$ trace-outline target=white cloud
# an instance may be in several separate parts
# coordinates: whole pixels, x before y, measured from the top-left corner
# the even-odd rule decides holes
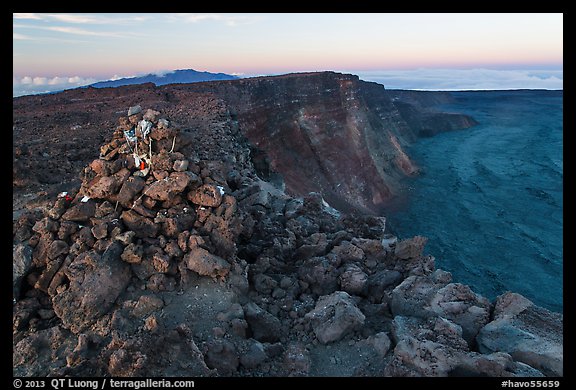
[[[14,13],[12,18],[22,20],[37,20],[56,21],[77,24],[125,24],[135,22],[142,22],[150,19],[150,16],[137,15],[123,16],[114,15],[114,16],[98,14],[79,14],[75,13],[69,14],[61,13],[55,14],[33,13]]]
[[[70,23],[89,24],[124,24],[134,22],[142,22],[150,19],[150,16],[120,16],[116,15],[114,16],[98,15],[76,14],[46,14],[45,17],[53,20]]]
[[[15,84],[23,84],[25,85],[34,83],[32,77],[28,76],[24,76],[19,82],[16,78],[15,80]]]
[[[13,97],[24,95],[28,95],[41,93],[52,92],[88,85],[96,82],[98,80],[91,78],[85,78],[78,76],[57,76],[53,77],[35,76],[26,76],[22,77],[13,77]]]
[[[13,13],[13,18],[16,19],[21,19],[36,20],[40,20],[43,18],[37,14],[33,13]]]
[[[74,27],[54,26],[52,27],[46,27],[45,29],[52,31],[60,32],[65,33],[79,35],[99,36],[118,37],[122,35],[114,32],[100,31],[92,31]]]
[[[159,70],[150,72],[149,73],[159,77],[164,77],[168,74],[174,73],[176,71],[172,70]]]
[[[33,84],[36,85],[46,85],[48,83],[48,79],[45,77],[34,77],[33,80]]]
[[[484,69],[427,69],[405,70],[375,71],[353,71],[349,72],[356,74],[363,80],[372,81],[383,84],[388,89],[411,89],[434,90],[490,90],[513,89],[563,89],[563,70],[506,70]]]
[[[78,14],[46,14],[45,17],[62,22],[73,23],[85,24],[90,23],[101,23],[98,17],[93,16]]]
[[[13,31],[13,39],[16,40],[28,40],[33,39],[23,34],[15,33]]]
[[[205,21],[212,21],[221,22],[228,26],[233,27],[240,25],[253,23],[261,18],[259,16],[249,15],[240,15],[222,14],[210,13],[206,14],[188,13],[180,13],[171,15],[173,19],[174,18],[180,21],[195,23]]]

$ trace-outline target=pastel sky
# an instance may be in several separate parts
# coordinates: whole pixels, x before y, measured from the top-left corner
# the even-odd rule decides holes
[[[417,14],[355,13],[265,14],[122,14],[118,13],[83,14],[13,13],[13,88],[69,85],[76,86],[100,80],[178,69],[190,69],[250,76],[305,71],[331,70],[367,74],[377,73],[385,81],[389,70],[397,82],[399,75],[418,76],[413,72],[441,70],[440,75],[451,69],[466,70],[493,70],[513,72],[538,84],[538,80],[547,80],[553,88],[562,88],[563,46],[563,15],[535,13],[510,14]]]

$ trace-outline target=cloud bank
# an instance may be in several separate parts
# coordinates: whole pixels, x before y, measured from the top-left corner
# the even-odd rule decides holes
[[[504,70],[482,69],[419,69],[413,70],[367,71],[339,70],[342,72],[356,74],[363,80],[376,82],[382,84],[388,89],[443,90],[495,90],[518,89],[563,89],[563,70]],[[13,97],[26,95],[59,91],[91,84],[101,80],[93,78],[85,78],[77,76],[54,77],[26,76],[18,78],[13,76]],[[151,73],[161,76],[172,73],[173,70],[159,70]],[[112,80],[131,76],[121,76],[115,75]],[[243,73],[237,73],[241,78]]]
[[[362,80],[376,82],[382,84],[388,89],[446,90],[495,90],[518,89],[563,89],[563,70],[505,70],[483,69],[417,69],[413,70],[367,71],[350,72],[358,75]]]
[[[13,77],[13,97],[19,96],[53,92],[79,87],[94,83],[99,80],[92,78],[85,78],[77,76],[53,77],[29,76],[25,76],[23,77]]]

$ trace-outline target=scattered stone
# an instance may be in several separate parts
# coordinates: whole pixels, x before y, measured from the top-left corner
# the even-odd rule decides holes
[[[317,338],[323,344],[327,344],[341,339],[346,335],[359,328],[364,324],[365,316],[356,306],[352,298],[345,291],[337,291],[330,295],[320,297],[314,310],[305,315],[305,319],[310,322]]]
[[[161,309],[164,305],[162,299],[154,295],[141,295],[132,311],[133,315],[139,318],[143,318],[147,317],[155,311]]]
[[[121,233],[114,236],[114,240],[118,241],[124,245],[128,245],[131,244],[136,234],[132,231],[128,231]]]
[[[33,249],[29,245],[21,243],[13,246],[13,299],[19,299],[20,291],[20,286],[22,279],[29,271],[32,265],[32,257]]]
[[[367,289],[368,275],[362,271],[362,270],[358,265],[354,264],[348,264],[344,272],[340,276],[340,286],[341,290],[353,295],[361,295],[365,293]]]
[[[183,172],[187,170],[188,168],[189,163],[188,160],[176,160],[173,165],[173,170],[177,172]]]
[[[108,226],[106,222],[95,225],[91,230],[91,231],[93,235],[96,239],[102,239],[106,237],[108,233]]]
[[[240,362],[234,344],[226,340],[217,339],[209,342],[207,346],[207,351],[205,355],[205,360],[208,367],[216,369],[221,376],[230,376],[236,373]]]
[[[162,273],[166,273],[169,271],[170,263],[170,258],[168,255],[161,253],[155,253],[153,257],[153,263],[154,267],[158,272]]]
[[[268,312],[264,310],[254,303],[250,302],[244,306],[244,311],[246,320],[255,339],[262,342],[274,342],[279,341],[281,333],[281,323],[279,319]]]
[[[311,363],[310,354],[306,347],[300,343],[291,343],[287,348],[284,354],[284,364],[286,368],[287,372],[287,376],[306,376],[309,374]]]
[[[135,244],[130,242],[124,249],[121,256],[121,259],[128,263],[136,264],[141,263],[144,252],[142,245]]]
[[[429,304],[431,311],[442,317],[450,320],[462,327],[463,337],[471,346],[474,341],[476,336],[481,328],[489,322],[491,306],[489,301],[485,298],[473,292],[470,287],[459,283],[451,283],[437,291],[436,295],[432,298]]]
[[[158,234],[159,226],[149,219],[140,215],[132,210],[127,210],[121,214],[120,218],[127,227],[130,230],[134,232],[136,237],[144,238],[147,237],[154,237]]]
[[[422,256],[423,249],[428,239],[425,237],[419,236],[415,236],[415,237],[397,242],[395,248],[395,254],[398,258],[403,259],[417,258]]]
[[[369,337],[368,341],[376,351],[380,357],[384,357],[390,349],[391,345],[391,341],[387,334],[383,332],[380,332],[373,336]]]
[[[508,292],[497,298],[494,310],[494,319],[481,329],[477,337],[479,352],[486,354],[494,352],[505,352],[511,355],[514,360],[525,363],[549,376],[563,376],[563,315],[537,306],[520,294]]]
[[[101,256],[91,250],[78,256],[66,269],[65,273],[70,282],[69,287],[64,291],[55,295],[52,299],[55,313],[62,321],[64,325],[73,332],[77,333],[85,329],[100,317],[108,312],[118,297],[125,289],[130,280],[130,271],[128,267],[120,258],[123,248],[120,243],[114,242]]]
[[[223,194],[220,189],[216,186],[211,184],[204,184],[195,190],[188,192],[188,199],[193,203],[201,206],[208,207],[218,207],[221,203]]]
[[[137,106],[131,106],[128,110],[127,115],[130,116],[138,114],[142,112],[142,107],[139,105],[135,105]]]
[[[61,219],[68,221],[83,222],[87,221],[95,215],[96,209],[96,205],[94,201],[90,200],[87,202],[81,202],[74,204],[62,215]]]
[[[184,256],[183,260],[186,264],[188,269],[198,273],[199,274],[205,276],[209,276],[213,278],[225,278],[230,271],[231,265],[223,259],[210,253],[206,249],[199,247],[194,247]]]
[[[245,354],[240,357],[240,364],[248,369],[253,369],[257,367],[265,361],[267,360],[267,356],[263,346],[259,341],[254,341],[250,346]]]

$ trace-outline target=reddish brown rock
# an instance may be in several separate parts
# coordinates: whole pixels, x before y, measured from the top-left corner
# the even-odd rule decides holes
[[[96,209],[96,205],[93,200],[89,200],[86,202],[79,202],[71,206],[61,217],[63,220],[79,222],[84,222],[95,216]]]
[[[108,224],[105,222],[96,225],[92,227],[91,231],[93,235],[96,239],[102,239],[106,237],[108,233]]]
[[[89,165],[89,166],[97,175],[102,176],[109,176],[111,173],[111,167],[112,163],[108,161],[101,159],[97,159],[92,161]]]
[[[128,208],[132,207],[137,194],[141,192],[145,185],[145,182],[142,178],[134,176],[130,176],[122,185],[117,197],[118,202],[125,207]]]
[[[139,298],[132,312],[133,315],[140,318],[144,318],[148,316],[154,312],[160,309],[165,305],[162,299],[154,295],[143,295],[139,297]]]
[[[153,257],[153,263],[154,267],[158,272],[163,273],[167,273],[169,269],[170,265],[170,257],[167,255],[163,253],[156,253]]]
[[[340,260],[344,262],[349,261],[360,261],[365,257],[364,251],[360,248],[354,245],[348,241],[343,241],[340,245],[336,246],[332,249],[331,253],[337,256]]]
[[[64,198],[58,198],[54,203],[53,207],[48,211],[48,216],[53,219],[55,220],[60,218],[64,213],[70,204],[69,201]]]
[[[48,293],[48,289],[54,277],[59,270],[64,261],[64,256],[55,259],[48,263],[46,269],[44,270],[34,286],[35,288]]]
[[[85,329],[100,317],[108,312],[120,294],[124,290],[131,278],[131,273],[127,264],[122,262],[120,258],[123,248],[120,243],[114,242],[101,256],[93,251],[86,252],[77,257],[67,268],[65,272],[70,282],[69,287],[64,291],[55,295],[52,299],[54,310],[56,314],[67,328],[77,333]]]
[[[98,176],[89,183],[87,184],[85,192],[88,197],[98,199],[109,199],[113,195],[115,195],[130,175],[130,171],[123,167],[121,170],[110,176]]]
[[[61,255],[65,255],[69,252],[69,248],[68,244],[64,241],[60,240],[55,240],[49,245],[47,253],[48,259],[52,260]]]
[[[400,241],[396,244],[395,250],[395,254],[398,258],[403,259],[417,258],[422,256],[423,249],[427,241],[426,237],[419,236],[415,236],[415,237],[408,239]]]
[[[213,277],[223,278],[227,276],[231,268],[230,264],[223,259],[210,253],[206,249],[199,247],[194,247],[184,256],[183,260],[186,264],[187,268],[201,275]]]
[[[159,128],[153,129],[155,130],[150,133],[150,137],[155,140],[167,140],[172,141],[173,139],[177,134],[176,130],[171,128],[161,127],[163,128]]]
[[[136,264],[142,262],[143,252],[143,246],[132,243],[129,243],[124,249],[121,256],[121,259],[128,263]]]
[[[128,228],[130,230],[134,232],[136,236],[141,238],[146,237],[154,237],[158,234],[159,226],[149,219],[142,216],[131,210],[127,210],[121,214],[120,218],[123,222]]]
[[[155,200],[164,201],[171,199],[176,195],[182,193],[190,182],[189,176],[184,172],[173,172],[166,178],[162,180],[156,181],[146,187],[143,192],[149,197]]]
[[[210,184],[205,184],[196,189],[189,192],[188,195],[188,199],[193,203],[201,206],[210,207],[217,207],[221,204],[222,200],[222,194],[220,190],[217,186]]]

